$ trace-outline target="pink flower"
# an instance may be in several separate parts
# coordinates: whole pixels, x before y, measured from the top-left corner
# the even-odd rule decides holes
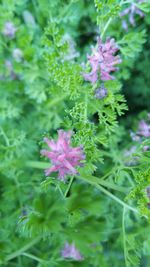
[[[52,166],[45,171],[46,176],[53,172],[58,172],[59,174],[58,178],[61,180],[65,181],[65,176],[68,174],[73,175],[77,174],[77,170],[74,168],[77,166],[82,166],[82,165],[81,161],[86,158],[83,152],[83,148],[81,146],[79,147],[71,147],[70,142],[71,144],[71,139],[72,133],[71,131],[65,132],[63,130],[59,130],[58,133],[58,139],[56,142],[53,140],[49,140],[48,138],[44,138],[44,140],[47,144],[49,146],[50,150],[42,150],[41,153],[42,155],[47,157],[51,160]]]
[[[9,38],[12,39],[15,37],[15,34],[17,30],[13,23],[8,21],[8,22],[5,23],[3,31],[3,35],[4,35]]]
[[[129,7],[125,9],[120,13],[120,17],[128,16],[129,23],[134,27],[135,25],[135,15],[139,15],[140,17],[144,17],[144,13],[136,6],[136,3],[132,2]],[[128,30],[128,25],[126,21],[124,19],[122,22],[122,27],[126,30]],[[137,0],[138,5],[139,4],[145,1],[143,0]]]
[[[76,260],[76,261],[80,261],[84,259],[80,254],[79,250],[76,248],[74,244],[70,244],[66,242],[64,247],[61,252],[62,257],[65,258],[70,258]]]
[[[141,122],[139,124],[138,134],[145,137],[150,137],[150,125],[149,125],[143,120],[141,120]]]
[[[114,55],[118,50],[118,48],[114,40],[109,38],[104,45],[101,40],[102,39],[98,39],[98,47],[95,49],[93,49],[93,54],[90,56],[88,56],[88,59],[90,63],[91,67],[91,72],[89,73],[84,73],[83,76],[86,81],[90,81],[93,84],[97,81],[99,74],[102,81],[111,80],[115,78],[109,74],[115,71],[118,69],[114,66],[117,64],[121,63],[121,59],[120,56],[116,56]]]

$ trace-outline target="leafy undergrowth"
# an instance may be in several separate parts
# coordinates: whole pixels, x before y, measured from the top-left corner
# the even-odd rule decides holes
[[[123,0],[96,1],[81,0],[34,0],[30,1],[2,0],[0,4],[0,80],[1,84],[0,97],[0,197],[0,265],[8,267],[24,267],[28,266],[47,267],[72,267],[76,266],[95,267],[139,267],[149,267],[150,255],[149,249],[150,245],[149,229],[150,207],[150,121],[149,98],[150,94],[149,83],[150,4],[148,0]]]

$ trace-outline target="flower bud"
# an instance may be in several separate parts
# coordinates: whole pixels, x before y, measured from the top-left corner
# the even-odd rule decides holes
[[[97,99],[102,99],[106,97],[108,93],[106,88],[105,88],[103,84],[101,87],[96,89],[94,95]]]

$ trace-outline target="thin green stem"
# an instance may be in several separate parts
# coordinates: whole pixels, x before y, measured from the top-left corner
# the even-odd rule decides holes
[[[3,47],[9,51],[10,50],[6,43],[1,40],[0,43],[2,46],[5,46]]]
[[[98,188],[104,193],[113,199],[117,202],[124,207],[126,207],[134,212],[138,213],[138,211],[134,208],[130,206],[121,200],[105,189],[101,186],[105,186],[115,190],[123,192],[127,192],[123,187],[112,184],[108,182],[102,181],[98,178],[94,176],[86,177],[77,176],[77,178],[79,178],[93,185]],[[38,168],[43,168],[43,162],[29,162],[28,166]],[[67,189],[65,193],[65,197],[66,196],[70,188],[74,178],[72,176],[72,179],[71,179]],[[44,166],[45,169],[45,164]],[[48,163],[44,163],[46,164]]]
[[[0,127],[1,134],[3,137],[5,141],[6,145],[6,146],[10,146],[9,140],[2,127]]]
[[[64,194],[65,198],[66,197],[70,189],[72,184],[75,177],[73,175],[70,180],[67,188]]]
[[[105,174],[105,175],[100,178],[100,179],[104,179],[108,177],[109,176],[111,175],[109,174],[113,174],[113,171],[111,169],[110,171]]]
[[[24,164],[28,167],[40,169],[43,169],[50,168],[51,164],[50,166],[50,163],[43,162],[37,161],[28,161]]]
[[[106,24],[105,25],[105,26],[101,34],[101,39],[103,39],[103,37],[106,31],[110,24],[112,20],[112,17],[110,17]]]
[[[97,178],[92,180],[91,179],[87,179],[83,177],[79,176],[79,178],[87,182],[92,185],[93,185],[100,190],[106,195],[113,199],[114,200],[122,206],[127,208],[132,211],[136,213],[138,213],[138,210],[131,206],[127,204],[123,201],[111,193],[102,186],[96,182],[97,180]],[[94,178],[96,177],[91,177]]]
[[[65,18],[64,17],[68,14],[70,8],[73,3],[73,1],[70,1],[66,8],[63,9],[58,18],[59,19],[61,20]]]
[[[127,258],[127,254],[126,241],[125,224],[125,217],[126,209],[124,206],[123,210],[122,219],[122,225],[123,239],[124,254],[125,264],[126,267],[128,266]]]
[[[29,243],[25,245],[25,246],[9,255],[5,258],[5,260],[6,262],[11,260],[19,256],[24,252],[28,250],[28,249],[32,247],[37,243],[40,241],[41,237],[38,237],[36,238]]]
[[[108,191],[101,186],[99,185],[97,185],[97,189],[98,188],[105,194],[117,202],[122,206],[125,207],[130,210],[136,213],[138,213],[138,210],[131,206],[127,204],[123,201]]]
[[[87,123],[87,107],[88,101],[87,92],[85,95],[85,104],[84,117],[84,122]]]
[[[125,188],[121,186],[119,186],[107,181],[104,181],[100,179],[99,178],[94,176],[86,177],[80,177],[82,176],[78,177],[84,180],[84,181],[89,182],[92,184],[98,185],[97,184],[107,187],[111,189],[125,193],[127,193],[128,192],[130,188]]]
[[[25,256],[32,259],[41,263],[48,262],[44,260],[38,257],[37,257],[34,255],[27,253],[22,253],[21,255]]]
[[[127,188],[120,186],[116,185],[112,183],[104,181],[100,181],[99,184],[103,186],[107,187],[114,190],[125,193],[126,194],[129,190],[131,188]]]
[[[112,21],[112,17],[110,17],[105,25],[105,27],[104,27],[102,32],[101,34],[101,38],[102,40],[104,36],[106,31],[111,23]],[[119,6],[123,5],[127,3],[131,3],[133,1],[129,0],[131,1],[125,1],[121,0],[119,5],[121,5]]]
[[[59,96],[59,97],[54,99],[48,103],[48,107],[52,107],[53,106],[57,103],[62,101],[63,100],[68,96],[66,95],[61,96],[63,97]]]
[[[64,195],[62,190],[59,184],[57,184],[57,187],[62,197],[64,198]]]

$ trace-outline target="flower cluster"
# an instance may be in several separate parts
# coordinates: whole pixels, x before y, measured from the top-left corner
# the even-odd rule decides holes
[[[8,22],[5,23],[3,31],[3,35],[11,39],[13,39],[15,36],[15,34],[17,30],[13,23],[8,21]]]
[[[138,143],[142,143],[142,139],[143,137],[145,138],[149,138],[150,136],[150,126],[145,120],[141,120],[139,123],[137,132],[136,133],[132,132],[130,134],[131,137],[134,142]],[[148,145],[144,145],[146,146],[143,146],[143,151],[146,151],[150,149],[150,147]],[[129,152],[132,151],[130,152],[135,152],[136,149],[135,148],[137,147],[133,146]],[[148,119],[150,119],[149,117],[149,113],[148,115]],[[132,149],[133,147],[133,151]],[[131,153],[130,154],[131,156]]]
[[[120,17],[128,16],[129,23],[134,27],[135,25],[135,15],[139,15],[140,17],[144,17],[144,13],[136,6],[136,3],[132,2],[129,7],[125,9],[120,13]],[[122,25],[125,30],[128,30],[128,25],[126,21],[126,20],[123,19],[122,21]],[[138,5],[139,4],[143,2],[143,0],[137,0]]]
[[[61,252],[61,256],[64,258],[69,258],[74,260],[79,261],[83,260],[83,258],[80,253],[79,251],[74,244],[75,243],[71,244],[70,244],[66,242],[64,246],[64,247]]]
[[[114,40],[109,38],[110,39],[107,39],[106,43],[102,43],[102,39],[98,39],[98,43],[97,48],[93,49],[93,52],[91,56],[88,56],[88,59],[92,69],[90,73],[84,73],[83,76],[86,81],[90,81],[93,85],[98,80],[99,72],[100,74],[100,78],[102,81],[111,80],[115,78],[109,73],[116,71],[118,69],[114,66],[117,64],[121,63],[121,59],[120,56],[115,56],[115,54],[118,50],[118,46],[116,44]]]
[[[143,137],[148,138],[150,137],[150,125],[144,120],[142,120],[139,122],[138,129],[136,132],[137,133],[131,132],[130,134],[132,141],[133,141],[138,144],[142,143],[142,141]],[[133,165],[137,164],[138,157],[133,155],[137,152],[137,148],[136,145],[133,145],[131,148],[125,151],[124,155],[127,159],[127,160],[126,164],[130,166]],[[143,149],[144,152],[149,150],[150,148],[150,146],[144,144]],[[150,119],[149,114],[148,114],[147,118]],[[128,161],[128,158],[130,158],[132,159]]]
[[[58,172],[59,174],[58,178],[64,181],[67,174],[73,175],[77,174],[77,170],[74,168],[78,166],[82,166],[82,165],[81,161],[85,159],[85,156],[83,152],[83,148],[82,146],[78,147],[73,147],[70,145],[71,141],[72,132],[71,131],[65,132],[63,130],[59,130],[58,133],[58,139],[56,143],[54,140],[49,140],[48,138],[44,138],[44,140],[47,144],[51,150],[51,151],[46,150],[42,150],[41,153],[42,155],[47,157],[51,160],[52,166],[45,171],[46,176],[53,172]]]
[[[141,120],[139,124],[138,133],[140,136],[146,137],[150,137],[150,125],[149,125],[144,121],[146,120]]]

